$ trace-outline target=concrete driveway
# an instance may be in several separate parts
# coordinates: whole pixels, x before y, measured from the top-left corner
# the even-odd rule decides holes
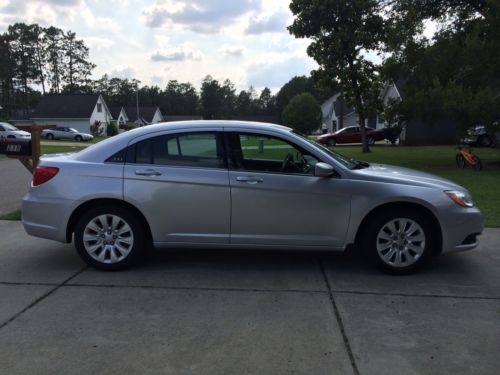
[[[1,159],[0,160],[0,173],[1,177],[0,186],[0,215],[14,210],[20,208],[23,196],[28,192],[32,178],[31,174],[17,159]]]
[[[380,274],[365,263],[351,256],[284,252],[275,253],[180,251],[158,252],[141,266],[125,272],[103,273],[87,268],[77,256],[72,246],[28,237],[18,222],[0,222],[0,372],[7,374],[72,374],[76,373],[125,374],[497,374],[500,364],[500,229],[486,229],[479,249],[472,252],[437,258],[430,268],[412,276],[392,277]]]

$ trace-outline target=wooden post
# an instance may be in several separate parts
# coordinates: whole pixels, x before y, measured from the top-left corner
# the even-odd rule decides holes
[[[27,168],[33,175],[38,164],[40,158],[41,150],[40,142],[41,138],[41,133],[42,129],[34,122],[30,129],[31,137],[31,148],[32,152],[31,156],[7,156],[10,158],[17,158],[25,168]]]

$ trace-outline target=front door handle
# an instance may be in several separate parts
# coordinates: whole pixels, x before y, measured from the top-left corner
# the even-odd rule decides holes
[[[245,183],[254,185],[263,182],[263,179],[261,178],[256,177],[252,176],[240,176],[235,179],[239,182],[245,182]]]
[[[160,176],[161,174],[161,173],[155,170],[151,169],[147,169],[143,170],[136,170],[135,173],[136,175],[145,176]]]

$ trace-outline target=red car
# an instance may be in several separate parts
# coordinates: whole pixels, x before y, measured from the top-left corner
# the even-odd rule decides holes
[[[359,126],[350,126],[341,129],[335,132],[322,135],[318,138],[318,142],[324,145],[331,146],[335,146],[336,144],[355,143],[361,143],[361,134]],[[377,141],[384,140],[385,138],[382,130],[379,130],[368,127],[366,127],[367,136],[368,144],[373,145]]]

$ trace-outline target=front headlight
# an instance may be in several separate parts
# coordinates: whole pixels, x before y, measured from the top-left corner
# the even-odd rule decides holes
[[[445,191],[446,194],[457,204],[463,207],[473,207],[474,205],[471,196],[467,193],[460,191]]]

